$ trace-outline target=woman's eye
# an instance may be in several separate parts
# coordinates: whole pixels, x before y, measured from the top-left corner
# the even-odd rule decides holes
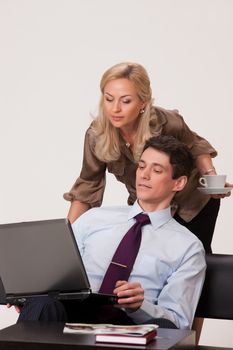
[[[125,104],[128,104],[132,101],[130,100],[123,100],[124,105]]]
[[[114,100],[112,99],[107,97],[104,99],[108,102],[112,102]]]

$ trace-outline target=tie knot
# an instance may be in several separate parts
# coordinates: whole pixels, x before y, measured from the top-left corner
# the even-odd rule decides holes
[[[150,223],[150,219],[148,215],[147,214],[143,214],[141,213],[135,216],[136,221],[140,223],[141,225],[145,225]]]

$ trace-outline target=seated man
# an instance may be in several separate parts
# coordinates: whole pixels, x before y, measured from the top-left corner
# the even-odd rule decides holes
[[[178,223],[172,218],[170,204],[175,194],[184,188],[193,167],[193,159],[187,147],[175,138],[169,136],[151,137],[145,145],[138,164],[136,179],[137,202],[132,206],[124,206],[93,208],[82,215],[73,225],[74,232],[90,281],[93,290],[115,294],[119,297],[117,305],[104,307],[76,301],[57,301],[47,298],[36,299],[25,304],[20,313],[19,320],[37,320],[58,321],[127,324],[156,323],[161,326],[185,329],[190,329],[205,277],[205,253],[201,242],[186,228]],[[132,242],[127,241],[125,250],[120,261],[113,255],[126,233],[135,222],[135,217],[141,213],[147,214],[148,220],[140,230],[139,245],[138,252],[130,263],[132,267],[127,276],[127,263],[123,261],[131,256],[130,246]],[[113,265],[115,272],[111,271]]]

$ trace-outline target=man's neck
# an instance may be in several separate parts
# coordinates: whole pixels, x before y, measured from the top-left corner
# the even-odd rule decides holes
[[[161,210],[166,209],[169,207],[170,207],[170,200],[162,203],[148,202],[143,201],[139,200],[138,201],[139,206],[144,210],[142,211],[149,212],[153,212]]]

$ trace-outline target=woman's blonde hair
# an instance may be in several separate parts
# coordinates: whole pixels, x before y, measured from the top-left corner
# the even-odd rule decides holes
[[[109,81],[121,78],[129,79],[135,85],[139,98],[146,103],[143,113],[138,116],[139,120],[137,133],[133,151],[135,160],[137,160],[139,155],[146,140],[151,137],[150,122],[152,115],[152,100],[150,82],[148,75],[144,67],[136,63],[125,62],[117,64],[110,68],[104,73],[100,82],[100,89],[102,93],[99,104],[99,113],[92,125],[92,130],[98,141],[95,145],[95,153],[97,158],[105,162],[109,162],[117,160],[121,156],[119,137],[119,130],[113,126],[105,115],[103,110],[104,88]]]

